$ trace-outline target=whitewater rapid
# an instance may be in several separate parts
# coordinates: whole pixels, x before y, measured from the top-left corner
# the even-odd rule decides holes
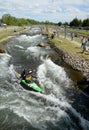
[[[74,89],[73,82],[69,77],[69,76],[64,67],[60,66],[55,63],[49,58],[49,54],[53,55],[54,51],[49,47],[43,48],[36,46],[39,41],[40,44],[44,38],[41,33],[36,35],[39,31],[36,30],[38,29],[32,29],[32,32],[28,32],[32,34],[34,30],[35,31],[35,35],[22,35],[18,37],[14,38],[14,40],[8,45],[6,47],[9,54],[0,54],[0,129],[3,130],[36,130],[88,130],[89,128],[89,121],[84,118],[81,113],[74,108],[73,105],[75,103],[76,95],[77,95]],[[28,65],[28,63],[33,72],[37,77],[36,81],[37,80],[40,86],[44,91],[44,94],[37,92],[25,90],[18,82],[18,80],[15,74],[15,71],[21,72],[24,67]],[[78,108],[79,103],[76,103]]]

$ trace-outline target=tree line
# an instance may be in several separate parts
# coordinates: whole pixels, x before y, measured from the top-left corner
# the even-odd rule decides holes
[[[32,19],[18,18],[14,17],[9,14],[4,14],[0,20],[0,23],[6,23],[8,25],[21,26],[26,25],[26,26],[30,25],[39,24],[49,24],[54,25],[55,23],[47,21],[43,22],[40,22]]]
[[[71,27],[89,27],[89,18],[82,20],[81,20],[77,18],[75,18],[71,21],[70,22],[70,23],[67,22],[63,23],[61,22],[55,23],[47,21],[43,22],[40,22],[32,19],[18,18],[15,17],[10,15],[11,14],[4,14],[0,20],[0,23],[6,23],[8,25],[20,26],[27,25],[25,26],[36,24],[42,24],[55,25],[59,25],[59,26],[63,25],[67,25]]]
[[[64,25],[69,25],[71,27],[89,27],[89,18],[87,18],[83,20],[76,18],[75,18],[71,21],[70,22],[70,23],[65,22]],[[63,24],[61,23],[60,21],[58,24],[59,26]]]

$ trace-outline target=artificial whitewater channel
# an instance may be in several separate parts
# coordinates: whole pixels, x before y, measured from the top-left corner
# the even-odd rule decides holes
[[[80,93],[75,89],[74,80],[74,79],[78,78],[80,74],[79,73],[74,71],[65,65],[61,59],[61,57],[48,45],[44,47],[41,47],[37,45],[41,43],[47,44],[47,36],[43,35],[42,36],[41,29],[35,26],[29,30],[25,33],[18,36],[13,37],[10,42],[4,46],[4,49],[6,49],[7,53],[0,54],[0,130],[89,130],[89,98],[84,95],[80,92]],[[24,68],[31,69],[36,77],[36,81],[41,87],[44,91],[45,93],[43,94],[38,92],[30,91],[25,89],[19,84],[15,74],[15,71],[21,73]]]

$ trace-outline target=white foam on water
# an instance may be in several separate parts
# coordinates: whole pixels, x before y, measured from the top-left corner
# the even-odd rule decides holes
[[[15,45],[15,47],[20,49],[24,49],[24,47],[19,45]]]
[[[20,95],[18,94],[16,99],[16,95],[14,98],[14,100],[10,100],[10,102],[8,102],[9,106],[9,108],[7,104],[6,106],[18,116],[23,118],[33,126],[34,126],[39,129],[48,129],[47,122],[52,124],[55,126],[59,124],[60,127],[63,127],[63,130],[66,129],[67,126],[69,126],[71,130],[75,130],[74,126],[71,124],[77,125],[79,125],[79,127],[85,130],[88,130],[89,126],[89,121],[85,120],[81,115],[81,114],[76,111],[71,105],[65,97],[65,93],[63,88],[68,87],[69,87],[69,84],[70,80],[67,76],[66,72],[65,71],[62,67],[58,66],[51,61],[50,59],[45,59],[47,60],[44,60],[43,64],[39,66],[37,73],[38,77],[38,79],[42,88],[46,87],[48,87],[44,89],[48,89],[50,88],[51,94],[50,92],[47,94],[48,95],[39,93],[26,91],[21,90]],[[72,119],[70,115],[71,115],[78,120],[78,124],[77,124],[75,124],[74,119]],[[13,67],[12,66],[11,69],[11,73],[13,69]],[[4,106],[3,104],[1,109],[5,107]],[[65,124],[65,126],[62,125]],[[57,79],[54,78],[56,77]],[[48,86],[45,85],[47,84]],[[56,89],[56,91],[54,90]],[[59,81],[56,81],[57,80]],[[55,91],[55,94],[54,92]]]
[[[48,90],[49,88],[53,93],[53,91],[56,92],[56,96],[58,92],[59,96],[60,95],[62,91],[64,94],[64,89],[63,91],[64,86],[67,87],[69,87],[70,80],[67,75],[64,69],[64,68],[61,67],[52,62],[50,59],[45,59],[43,64],[39,66],[37,73],[38,79],[40,84],[44,89],[44,85],[46,90],[46,86]]]
[[[31,92],[29,96],[29,98],[27,94],[26,93],[27,99],[24,96],[19,98],[14,100],[9,103],[9,109],[14,113],[20,117],[23,118],[33,126],[37,127],[35,128],[43,129],[41,128],[47,129],[47,127],[46,123],[49,122],[53,124],[55,127],[59,122],[59,126],[65,128],[66,130],[66,125],[68,125],[71,129],[72,130],[74,129],[72,124],[74,123],[75,124],[74,120],[71,117],[69,113],[70,113],[78,120],[78,124],[80,125],[83,130],[88,130],[89,126],[89,121],[85,120],[70,104],[65,101],[67,100],[62,101],[54,96],[55,95],[49,94],[51,95],[44,95],[39,93]],[[1,109],[2,109],[5,107],[3,106]],[[32,98],[32,94],[34,95]],[[65,124],[65,126],[62,125]],[[7,106],[8,108],[8,105]]]
[[[27,55],[27,59],[29,56],[33,56],[35,58],[41,58],[41,56],[43,56],[47,53],[40,48],[40,47],[35,46],[33,47],[28,47],[26,51],[25,52]]]
[[[11,57],[10,55],[5,53],[6,54],[0,54],[0,77],[4,77],[3,78],[8,76],[8,71],[9,73],[8,67],[9,69],[9,64]]]
[[[38,67],[37,73],[37,77],[40,85],[45,92],[44,94],[38,93],[40,92],[27,91],[23,89],[22,90],[20,89],[19,91],[19,87],[21,87],[18,83],[10,82],[12,83],[7,82],[8,88],[13,88],[8,91],[4,91],[4,89],[2,95],[2,100],[0,100],[0,110],[7,108],[12,112],[16,114],[17,116],[25,119],[28,123],[37,128],[40,130],[48,130],[48,123],[52,123],[50,124],[56,127],[58,124],[60,128],[58,129],[64,130],[68,130],[68,128],[71,130],[76,130],[77,127],[78,129],[77,125],[81,126],[82,130],[88,130],[89,128],[89,121],[88,121],[82,117],[80,113],[75,110],[68,101],[65,94],[66,94],[65,89],[66,88],[70,88],[70,82],[71,82],[66,73],[64,69],[64,68],[61,67],[52,62],[50,59],[45,59],[45,60],[42,58],[43,63]],[[15,72],[14,67],[13,65],[9,65],[9,62],[11,58],[11,56],[7,54],[0,54],[0,77],[9,76],[10,76],[12,82],[15,78]],[[41,55],[41,51],[39,47],[30,47],[25,51],[29,52],[30,51],[33,55],[38,57]],[[29,36],[23,35],[19,38],[23,38],[20,40],[24,41],[28,41],[28,42],[32,39],[30,38],[34,39],[39,36],[35,35],[36,36]],[[72,118],[70,117],[72,116],[79,121],[78,122],[78,123]],[[19,48],[21,47],[17,45],[18,49]],[[16,87],[17,89],[14,88]],[[73,127],[76,126],[75,128]]]
[[[16,74],[15,69],[12,63],[9,67],[9,75],[8,76],[10,77],[11,81],[17,81],[19,79],[16,79],[16,77],[15,72]]]
[[[0,78],[2,79],[7,78],[4,80],[9,79],[12,83],[12,81],[16,81],[15,71],[14,68],[13,64],[10,64],[11,56],[8,54],[0,54]]]
[[[35,43],[36,41],[37,43],[37,39],[41,40],[42,39],[42,35],[41,34],[37,34],[37,35],[30,36],[24,35],[22,35],[17,38],[16,39],[20,42],[27,42],[25,43],[31,42],[29,43],[33,42]]]
[[[48,49],[49,50],[45,49],[41,48],[42,47],[34,46],[30,46],[30,48],[29,46],[25,52],[27,55],[27,57],[32,56],[35,58],[38,58],[43,59],[47,57],[48,55],[52,53],[53,55],[53,51],[51,51]]]

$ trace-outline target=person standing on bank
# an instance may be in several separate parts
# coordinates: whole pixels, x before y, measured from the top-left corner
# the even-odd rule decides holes
[[[82,41],[82,45],[81,46],[83,50],[82,53],[84,53],[86,51],[87,41],[86,37],[83,37]]]

